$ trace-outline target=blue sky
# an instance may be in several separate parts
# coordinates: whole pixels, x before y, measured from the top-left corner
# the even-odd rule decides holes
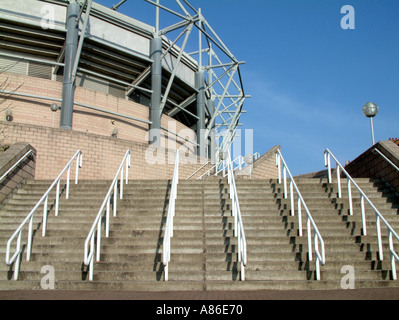
[[[324,169],[323,152],[328,147],[342,163],[354,159],[371,146],[370,121],[362,113],[362,106],[369,101],[375,102],[380,108],[379,113],[374,119],[375,141],[399,137],[399,18],[399,1],[395,0],[246,0],[188,0],[196,8],[201,7],[203,15],[237,59],[247,63],[240,67],[245,90],[252,97],[246,100],[244,108],[248,112],[241,117],[242,130],[253,129],[253,147],[255,152],[264,153],[275,145],[281,145],[283,155],[292,173],[296,175]],[[143,0],[128,0],[118,11],[155,26],[154,7]],[[343,5],[351,5],[355,11],[355,29],[341,29],[341,19],[346,15],[340,13]],[[110,8],[120,0],[94,0]],[[161,27],[168,25],[169,21],[161,20]]]

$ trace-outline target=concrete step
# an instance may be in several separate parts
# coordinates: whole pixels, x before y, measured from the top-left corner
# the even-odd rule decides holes
[[[269,281],[242,281],[230,282],[214,281],[206,283],[206,290],[211,291],[237,291],[244,290],[248,291],[265,290],[342,290],[341,281],[329,281],[325,280],[319,281],[309,280],[305,281],[299,280],[295,281],[289,280],[271,280]],[[355,282],[355,288],[359,289],[362,288],[395,287],[399,287],[398,281],[382,280],[360,280]]]

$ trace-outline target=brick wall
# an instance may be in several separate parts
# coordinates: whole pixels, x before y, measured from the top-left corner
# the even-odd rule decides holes
[[[251,177],[253,179],[278,179],[278,172],[275,160],[275,154],[277,149],[281,149],[281,146],[275,146],[269,150],[255,161],[252,168]],[[244,169],[236,173],[238,178],[248,179],[250,178],[249,171],[250,167],[245,167]]]
[[[172,177],[176,152],[175,150],[161,147],[154,149],[149,148],[148,144],[95,134],[76,131],[68,131],[60,129],[28,124],[0,121],[0,127],[6,128],[7,136],[3,143],[8,144],[25,141],[32,145],[37,150],[36,169],[35,179],[55,179],[59,173],[79,148],[83,153],[83,166],[79,172],[79,179],[113,179],[116,172],[127,150],[131,150],[131,167],[129,174],[129,179],[168,179]],[[189,152],[180,152],[180,178],[185,179],[197,169],[208,161],[198,157]],[[70,176],[74,178],[74,169]]]
[[[142,143],[148,140],[149,125],[144,123],[74,105],[73,118],[73,131],[95,134],[110,137],[114,129],[118,130],[118,138]],[[13,109],[13,122],[27,124],[59,128],[60,111],[52,112],[49,107],[52,101],[11,95],[1,108],[0,119],[5,120],[5,106]],[[150,111],[148,107],[129,100],[123,99],[81,87],[77,87],[75,93],[75,102],[84,104],[148,121]],[[62,83],[54,81],[10,73],[0,73],[0,83],[5,83],[2,90],[25,94],[58,98],[62,98]],[[192,141],[196,142],[195,132],[167,115],[163,115],[161,121],[162,126]],[[194,146],[172,134],[162,131],[161,144],[165,147],[173,148],[173,142],[179,147],[184,144],[194,150]]]
[[[399,168],[399,146],[391,141],[380,141],[361,155],[344,167],[352,177],[359,178],[365,177],[368,178],[383,178],[394,188],[399,192],[399,172],[380,155],[373,151],[375,147]]]
[[[35,176],[35,163],[36,155],[35,157],[36,150],[30,145],[26,143],[16,143],[4,152],[0,153],[0,177],[1,177],[22,158],[25,154],[31,150],[35,153],[30,154],[11,171],[0,181],[0,203],[5,200],[14,189],[21,183],[26,179],[33,179]]]

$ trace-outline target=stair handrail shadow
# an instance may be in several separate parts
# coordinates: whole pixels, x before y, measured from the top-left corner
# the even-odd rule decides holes
[[[366,237],[367,233],[365,211],[365,202],[368,203],[375,213],[378,248],[378,256],[380,261],[384,260],[383,253],[381,231],[381,220],[387,228],[389,249],[390,253],[390,259],[392,271],[392,276],[393,280],[397,280],[396,265],[396,261],[399,261],[399,255],[395,252],[393,242],[393,235],[399,242],[399,236],[363,191],[349,174],[338,160],[328,148],[324,152],[325,165],[328,169],[328,183],[332,184],[331,165],[331,158],[336,162],[336,166],[338,191],[338,198],[342,198],[341,183],[341,176],[340,169],[347,179],[349,210],[349,215],[353,215],[352,195],[351,186],[352,185],[359,191],[360,195],[362,226],[362,235]]]
[[[127,150],[123,159],[118,169],[107,193],[84,243],[84,265],[89,266],[89,281],[93,281],[94,263],[94,256],[96,253],[96,262],[100,262],[101,244],[101,226],[104,221],[105,225],[105,234],[108,239],[109,235],[109,221],[111,202],[111,198],[113,203],[112,207],[113,211],[113,216],[116,217],[117,209],[118,187],[118,178],[120,174],[120,184],[119,191],[120,199],[123,199],[123,187],[124,179],[126,184],[128,184],[129,171],[131,160],[131,154],[130,150]],[[126,166],[125,179],[124,176],[124,166]],[[103,217],[104,213],[105,215],[105,223]],[[96,246],[95,243],[95,238],[96,240]]]
[[[30,261],[32,249],[33,235],[33,223],[34,215],[39,206],[44,202],[43,208],[42,237],[46,236],[47,223],[48,209],[49,195],[53,188],[57,186],[55,205],[55,216],[58,216],[61,178],[67,170],[66,191],[66,199],[69,199],[70,169],[73,161],[76,159],[76,163],[75,184],[78,184],[79,168],[82,168],[82,162],[83,154],[81,150],[78,150],[51,185],[27,216],[9,239],[7,242],[5,263],[9,266],[15,262],[14,279],[17,281],[20,267],[20,261],[23,250],[21,247],[22,232],[25,226],[29,221],[28,232],[28,236],[26,248],[26,261]],[[17,236],[17,240],[15,252],[10,259],[11,244]]]
[[[320,264],[324,266],[326,262],[325,255],[325,248],[324,241],[315,222],[312,217],[308,208],[284,159],[280,150],[276,149],[276,165],[278,169],[278,183],[281,184],[282,177],[281,176],[283,172],[284,198],[288,199],[287,184],[287,172],[290,180],[290,192],[291,212],[291,216],[295,216],[294,193],[294,188],[297,194],[297,201],[298,223],[299,236],[303,236],[302,229],[302,214],[301,205],[303,206],[306,212],[307,220],[307,227],[308,253],[309,262],[313,260],[312,247],[312,226],[314,231],[314,249],[316,257],[315,261],[316,269],[316,280],[320,280]],[[320,243],[320,250],[319,247],[319,241]]]

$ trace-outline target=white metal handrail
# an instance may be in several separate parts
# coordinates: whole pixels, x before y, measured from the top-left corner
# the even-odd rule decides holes
[[[83,156],[82,151],[78,150],[61,172],[41,198],[13,234],[9,239],[7,243],[6,254],[6,264],[11,265],[15,260],[14,280],[18,279],[20,264],[20,260],[22,251],[21,244],[22,231],[27,222],[29,222],[28,232],[26,261],[30,260],[32,248],[33,228],[33,222],[34,214],[40,205],[44,202],[43,211],[42,233],[42,237],[46,236],[49,194],[56,184],[55,216],[58,216],[61,177],[67,170],[66,193],[66,199],[69,199],[70,171],[72,162],[76,159],[76,165],[75,184],[78,184],[78,178],[79,170],[82,166],[82,160]],[[10,259],[10,250],[11,244],[17,236],[16,251]]]
[[[399,242],[399,236],[382,215],[379,211],[353,179],[329,149],[326,149],[324,153],[325,162],[325,166],[328,167],[328,182],[332,184],[331,167],[331,156],[336,163],[336,170],[338,190],[338,198],[342,198],[340,175],[341,177],[340,168],[347,178],[347,179],[349,210],[349,214],[353,215],[352,195],[351,186],[353,184],[360,194],[360,198],[362,222],[362,233],[365,237],[367,233],[365,211],[365,201],[368,203],[375,213],[379,255],[379,259],[383,261],[383,253],[381,233],[381,220],[387,228],[389,247],[391,258],[391,263],[393,278],[395,280],[397,279],[396,270],[396,261],[399,261],[399,256],[395,251],[393,245],[393,235]]]
[[[225,172],[227,167],[225,163],[225,161],[221,161],[213,166],[198,178],[198,179],[202,179],[205,176],[210,176],[211,172],[214,171],[213,175],[216,176],[222,171],[223,171],[223,177],[225,177]],[[217,168],[221,163],[221,166],[219,170]]]
[[[241,281],[245,281],[245,268],[247,264],[247,246],[244,228],[242,219],[235,181],[233,166],[230,157],[230,152],[228,153],[227,164],[228,180],[230,191],[230,198],[232,202],[232,215],[234,218],[234,234],[237,238],[238,244],[238,261],[241,262]]]
[[[301,204],[304,208],[307,216],[307,229],[308,251],[309,262],[313,260],[312,247],[312,226],[314,231],[314,249],[316,257],[315,263],[316,267],[316,280],[320,280],[320,264],[324,266],[326,262],[325,255],[325,250],[324,241],[317,227],[301,194],[289,169],[279,149],[276,150],[276,164],[278,168],[278,181],[281,185],[281,171],[283,172],[284,198],[288,198],[287,185],[287,172],[290,180],[290,192],[291,212],[291,216],[295,216],[294,192],[294,188],[297,194],[297,202],[298,222],[299,236],[303,236],[302,227],[302,215]],[[319,246],[319,241],[320,243],[320,249]]]
[[[23,161],[31,154],[35,154],[35,151],[31,149],[26,153],[6,172],[0,177],[0,182],[11,172]]]
[[[386,160],[389,164],[395,168],[395,170],[399,171],[399,168],[391,161],[385,156],[382,152],[375,148],[373,151],[375,151],[385,159],[383,160]]]
[[[164,280],[168,282],[168,265],[170,261],[171,255],[171,239],[173,236],[173,227],[175,212],[175,202],[177,195],[177,187],[179,179],[179,152],[177,149],[176,154],[173,177],[172,181],[170,194],[169,201],[167,218],[166,222],[165,227],[163,242],[163,258],[162,260],[164,268]]]
[[[222,165],[220,169],[218,170],[215,168],[220,164],[216,164],[213,166],[198,178],[198,179],[202,179],[205,175],[210,176],[210,171],[215,170],[214,176],[218,175],[222,170],[223,172],[223,176],[224,178],[227,174],[227,166],[228,166],[226,161],[222,161]],[[245,164],[246,164],[245,159],[243,156],[240,155],[232,161],[233,166],[235,162],[238,165],[232,170],[234,171],[238,169],[241,170]],[[261,155],[257,152],[253,154],[254,158],[254,160],[258,159]]]
[[[117,194],[118,178],[120,174],[120,199],[123,199],[123,180],[128,185],[128,169],[130,168],[131,154],[128,149],[117,171],[109,189],[100,208],[91,228],[85,241],[84,248],[84,264],[89,267],[89,280],[93,281],[94,263],[94,254],[96,254],[96,262],[100,262],[101,242],[101,227],[103,219],[102,218],[105,212],[105,232],[107,239],[109,236],[109,217],[112,192],[113,194],[113,216],[116,217],[117,207]],[[124,177],[124,164],[126,167],[125,180]],[[95,237],[97,241],[95,245]]]
[[[204,164],[194,172],[187,178],[187,180],[191,178],[192,177],[202,169],[208,165],[209,164],[211,164],[211,161],[208,161]]]

